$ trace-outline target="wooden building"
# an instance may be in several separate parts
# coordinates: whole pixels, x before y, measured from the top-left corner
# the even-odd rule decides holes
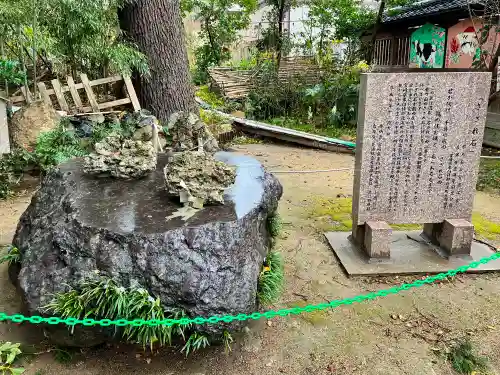
[[[373,59],[373,63],[379,67],[449,68],[471,68],[473,58],[478,51],[479,47],[476,35],[481,29],[481,18],[483,7],[481,0],[429,0],[419,2],[414,5],[387,12],[377,34]],[[371,38],[371,35],[365,35],[365,39]],[[492,40],[495,36],[492,29]],[[474,17],[470,18],[471,12]]]

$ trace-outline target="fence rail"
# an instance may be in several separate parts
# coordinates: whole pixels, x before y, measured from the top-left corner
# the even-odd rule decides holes
[[[66,85],[62,85],[59,79],[54,79],[50,81],[51,88],[47,88],[48,83],[40,82],[37,84],[42,100],[46,103],[53,106],[57,109],[70,113],[100,112],[102,110],[122,105],[131,104],[134,110],[137,111],[141,109],[137,96],[130,78],[125,76],[118,75],[94,80],[90,81],[86,74],[80,74],[81,83],[76,83],[72,76],[66,76]],[[105,102],[99,103],[93,89],[96,86],[118,82],[124,81],[126,92],[126,97]],[[21,90],[22,94],[17,96],[13,96],[9,98],[11,104],[20,105],[31,102],[35,99],[29,90],[22,86]],[[77,91],[83,89],[86,95],[86,100],[82,101],[81,94]],[[72,100],[68,101],[69,97]]]

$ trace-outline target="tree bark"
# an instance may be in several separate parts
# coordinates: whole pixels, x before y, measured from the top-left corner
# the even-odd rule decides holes
[[[380,0],[380,4],[375,24],[373,28],[373,32],[371,41],[369,46],[367,58],[367,62],[369,65],[372,63],[374,51],[376,40],[377,34],[381,24],[384,10],[385,10],[386,0]]]
[[[128,4],[119,12],[121,27],[147,57],[151,74],[150,77],[140,77],[139,97],[142,107],[150,110],[161,121],[167,121],[170,115],[177,111],[192,111],[196,109],[189,71],[189,66],[185,41],[185,35],[181,17],[180,0],[137,0]]]
[[[287,10],[286,4],[287,6],[287,0],[281,0],[278,10],[278,30],[277,51],[277,70],[279,70],[279,68],[282,56],[283,38],[283,27],[285,11]]]

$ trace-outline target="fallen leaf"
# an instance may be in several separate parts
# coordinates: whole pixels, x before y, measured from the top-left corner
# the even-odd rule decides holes
[[[151,363],[151,358],[146,358],[146,363],[149,364]]]

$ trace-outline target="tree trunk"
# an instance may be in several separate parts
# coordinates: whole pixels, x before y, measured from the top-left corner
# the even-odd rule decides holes
[[[189,66],[185,41],[184,27],[182,23],[179,0],[137,0],[129,3],[120,11],[120,21],[122,29],[126,31],[130,37],[138,46],[141,51],[147,56],[151,75],[140,79],[139,97],[142,107],[150,110],[157,116],[160,121],[167,121],[170,115],[177,111],[192,111],[196,109],[189,73]]]
[[[380,4],[379,9],[377,16],[377,17],[373,30],[372,38],[369,46],[367,58],[367,62],[369,65],[372,63],[377,34],[381,24],[384,10],[385,10],[386,0],[380,0]]]
[[[281,2],[278,11],[278,30],[277,51],[277,70],[279,70],[279,68],[281,61],[282,56],[283,38],[283,29],[284,17],[286,9],[286,0],[281,0]]]

